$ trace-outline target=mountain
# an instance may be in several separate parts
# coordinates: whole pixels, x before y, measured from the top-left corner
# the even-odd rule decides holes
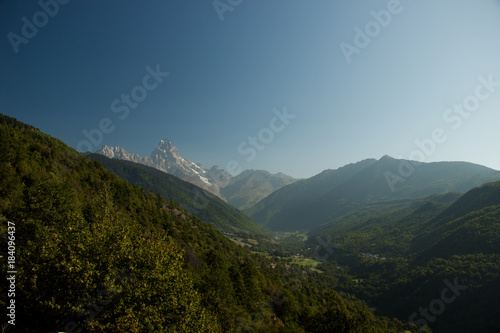
[[[412,243],[412,251],[418,253],[421,258],[427,259],[438,255],[447,259],[453,255],[477,253],[489,254],[494,253],[500,253],[500,182],[493,182],[470,190],[449,207],[433,218],[422,224],[416,232],[416,236]]]
[[[280,230],[280,228],[275,228],[273,224],[279,224],[278,221],[285,221],[282,230],[293,230],[294,227],[300,227],[300,222],[293,222],[295,214],[298,212],[302,215],[310,211],[307,205],[314,205],[316,200],[326,194],[330,189],[334,188],[340,184],[376,161],[369,159],[334,170],[327,170],[311,178],[298,181],[292,184],[285,186],[271,194],[260,202],[244,211],[256,221],[268,228],[275,230]]]
[[[327,170],[311,178],[295,182],[276,191],[255,205],[245,210],[247,214],[270,230],[291,231],[299,229],[310,230],[341,216],[360,209],[376,201],[417,198],[437,193],[456,192],[463,192],[487,182],[500,179],[500,172],[483,166],[465,162],[446,162],[424,163],[393,159],[387,155],[378,160],[368,159],[333,170]]]
[[[238,232],[252,232],[262,234],[267,233],[260,225],[253,221],[240,211],[222,200],[213,194],[191,183],[184,181],[177,177],[154,168],[130,161],[112,159],[100,154],[86,154],[92,160],[101,163],[106,168],[128,182],[163,196],[167,200],[176,202],[191,213],[191,214],[212,225],[221,231],[233,233]]]
[[[114,158],[138,163],[155,168],[173,175],[179,178],[194,184],[211,192],[220,197],[220,193],[219,188],[221,184],[228,182],[231,177],[226,171],[216,166],[206,171],[201,164],[192,162],[180,156],[176,148],[171,141],[167,139],[163,139],[159,143],[156,149],[154,149],[150,156],[142,157],[137,154],[130,154],[120,147],[115,147],[103,146],[95,152],[110,158]]]
[[[383,204],[386,208],[385,214],[374,204],[336,219],[325,225],[325,229],[316,234],[311,234],[307,242],[310,247],[328,243],[333,245],[326,258],[335,268],[329,278],[334,281],[343,280],[335,286],[345,292],[355,295],[377,308],[376,313],[386,316],[409,320],[420,325],[429,325],[434,332],[499,332],[498,314],[500,309],[500,182],[491,182],[472,189],[461,195],[457,193],[437,194],[417,199],[394,200]],[[446,311],[440,312],[438,316],[427,316],[425,306],[429,304],[429,310],[435,303],[446,301]],[[444,298],[443,294],[452,290],[454,298]],[[347,273],[338,272],[340,267],[345,265]],[[431,310],[434,315],[438,312]]]
[[[180,156],[176,148],[171,141],[167,139],[162,139],[157,148],[152,152],[150,156],[142,157],[137,154],[132,154],[119,147],[102,146],[96,153],[111,158],[133,162],[152,167],[175,176],[185,181],[189,182],[210,192],[227,202],[240,209],[249,207],[261,200],[274,191],[286,185],[293,183],[295,179],[282,173],[272,174],[266,171],[258,170],[246,170],[234,178],[226,171],[216,165],[206,171],[201,164],[192,162]]]
[[[418,229],[426,222],[437,216],[461,197],[461,193],[452,192],[444,194],[437,194],[415,199],[403,199],[388,201],[379,201],[371,203],[356,211],[344,215],[322,225],[320,231],[311,233],[311,241],[316,238],[329,239],[343,250],[352,253],[380,253],[384,255],[393,257],[400,256],[409,257],[412,253],[410,249],[413,240]]]
[[[263,199],[276,190],[284,186],[292,183],[297,180],[282,173],[272,174],[266,171],[260,170],[246,170],[236,176],[231,178],[228,184],[221,188],[221,193],[227,201],[227,202],[240,209],[248,208]]]
[[[322,226],[323,230],[311,235],[311,239],[318,237],[325,239],[329,238],[343,250],[353,253],[367,252],[372,253],[381,253],[390,257],[401,256],[428,260],[435,257],[448,258],[454,255],[461,255],[479,253],[487,254],[500,253],[500,182],[492,182],[470,190],[464,194],[455,193],[437,194],[417,199],[400,200],[391,202],[385,202],[384,209],[375,209],[384,202],[370,205],[358,211],[342,216]]]
[[[174,202],[170,202],[159,195],[128,183],[103,167],[99,162],[90,160],[62,142],[12,118],[0,114],[0,244],[2,259],[2,270],[9,273],[9,279],[0,280],[0,289],[7,293],[15,276],[15,296],[0,297],[1,326],[9,331],[8,321],[15,321],[17,331],[32,333],[39,332],[224,332],[417,332],[415,325],[374,315],[372,310],[363,302],[317,283],[320,273],[301,267],[272,262],[239,246]],[[15,305],[15,314],[7,309]]]

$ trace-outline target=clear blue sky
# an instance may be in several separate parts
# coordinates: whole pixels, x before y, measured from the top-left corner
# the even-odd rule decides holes
[[[49,16],[35,0],[5,0],[0,2],[0,111],[32,125],[76,148],[85,138],[82,130],[93,131],[104,118],[105,131],[98,145],[121,146],[130,152],[148,156],[162,138],[169,137],[184,157],[208,167],[216,164],[224,168],[231,159],[244,169],[263,169],[303,178],[365,158],[379,158],[385,154],[397,157],[424,156],[425,161],[460,160],[500,168],[500,0],[442,0],[361,1],[245,0],[233,8],[224,0],[217,13],[212,0],[119,1],[65,0],[55,8],[55,0],[44,0]],[[419,148],[414,140],[431,140],[435,128],[442,128],[435,136],[439,142]],[[274,117],[285,109],[295,117],[284,122]],[[471,111],[452,109],[466,100]],[[147,71],[156,71],[157,64],[162,75],[155,80]],[[485,86],[479,79],[499,82]],[[379,13],[378,23],[371,12]]]

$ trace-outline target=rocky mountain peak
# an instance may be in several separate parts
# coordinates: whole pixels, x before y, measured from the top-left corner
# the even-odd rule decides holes
[[[96,153],[101,154],[110,158],[114,158],[133,161],[137,161],[141,157],[139,155],[135,154],[131,154],[124,150],[123,148],[119,147],[112,147],[104,145],[101,148],[96,151]]]
[[[173,143],[167,138],[165,138],[160,141],[157,148],[163,150],[173,151],[177,152],[177,150]]]
[[[176,147],[168,138],[161,140],[153,151],[150,156],[142,157],[136,154],[130,154],[120,147],[116,147],[102,146],[96,153],[101,154],[110,158],[114,158],[131,161],[153,167],[162,171],[169,173],[203,188],[210,191],[216,195],[220,196],[219,190],[220,186],[227,184],[231,176],[224,170],[217,166],[212,167],[210,170],[206,171],[201,164],[192,162],[180,156]]]
[[[182,159],[179,154],[176,147],[173,144],[170,140],[165,138],[166,139],[161,140],[158,145],[156,149],[152,152],[151,157],[153,158],[157,158],[160,156],[166,157],[168,159],[172,159],[178,161]]]

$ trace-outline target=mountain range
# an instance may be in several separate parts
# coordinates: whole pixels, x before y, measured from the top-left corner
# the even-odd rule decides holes
[[[186,159],[180,156],[176,148],[169,139],[162,139],[159,143],[149,156],[142,157],[137,154],[129,153],[120,147],[110,147],[105,145],[96,151],[97,154],[101,154],[107,157],[130,161],[152,167],[170,174],[208,190],[214,194],[219,195],[219,186],[232,177],[225,171],[216,166],[206,171],[201,164],[197,164]]]
[[[377,159],[368,159],[333,170],[327,170],[311,178],[298,181],[277,190],[253,206],[245,210],[248,215],[268,229],[279,231],[312,230],[339,217],[364,208],[373,203],[407,199],[414,199],[434,194],[452,192],[464,192],[488,182],[500,180],[500,172],[480,165],[464,162],[444,162],[424,163],[395,159],[388,156]]]
[[[187,159],[180,156],[177,149],[169,139],[166,138],[160,141],[156,149],[148,156],[143,157],[137,154],[128,153],[126,150],[120,147],[112,147],[104,145],[95,152],[110,158],[123,160],[141,164],[152,167],[175,176],[183,180],[191,183],[216,195],[221,199],[240,209],[249,207],[264,198],[271,193],[283,186],[293,183],[295,179],[289,176],[279,173],[274,175],[266,171],[258,170],[246,170],[240,174],[234,177],[223,169],[215,165],[206,171],[200,163],[195,163]]]
[[[272,228],[300,227],[309,234],[279,233],[270,240],[262,227],[213,194],[166,172],[134,162],[108,158],[99,154],[80,154],[60,141],[12,118],[0,115],[0,244],[6,257],[7,237],[14,238],[14,230],[6,227],[15,224],[15,243],[21,254],[17,258],[16,298],[24,301],[17,306],[19,323],[26,332],[69,331],[77,326],[87,331],[162,331],[166,327],[174,331],[205,332],[430,332],[429,324],[434,332],[496,332],[500,327],[497,319],[500,306],[500,183],[498,171],[466,162],[417,163],[388,157],[365,160],[281,187],[249,209],[268,203],[268,216],[289,217],[284,224],[271,221]],[[272,181],[268,173],[250,170],[234,178],[234,187],[250,189]],[[90,308],[92,301],[98,301],[102,307]],[[6,301],[0,299],[5,319]],[[293,215],[285,215],[280,209],[292,210]],[[8,289],[5,279],[0,289]],[[100,297],[107,290],[107,299]]]
[[[0,298],[3,329],[15,315],[16,331],[29,332],[203,332],[215,333],[230,332],[374,332],[379,333],[408,331],[416,333],[416,326],[410,323],[378,316],[364,303],[348,295],[342,295],[311,277],[323,275],[306,268],[271,261],[240,246],[174,202],[168,201],[160,195],[131,184],[60,141],[12,118],[0,114],[0,243],[3,257],[2,270],[16,269],[15,275],[15,314],[6,307],[14,305],[12,296]],[[156,169],[116,160],[127,173],[139,172],[140,177],[150,177]],[[150,178],[154,181],[165,179],[165,191],[177,192],[180,188],[168,188],[175,179],[171,177]],[[0,281],[0,289],[6,291],[14,285],[11,278]]]

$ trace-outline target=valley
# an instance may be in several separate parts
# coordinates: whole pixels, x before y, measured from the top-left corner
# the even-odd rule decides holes
[[[237,0],[187,1],[137,1],[2,0],[0,8],[0,62],[0,270],[0,333],[458,333],[500,333],[500,61],[500,2],[496,0],[470,1],[423,1],[373,0],[369,1]]]
[[[432,328],[433,332],[466,332],[478,327],[463,325],[463,321],[474,322],[473,315],[461,313],[462,321],[454,319],[457,313],[466,309],[474,294],[486,288],[496,294],[488,285],[499,279],[498,256],[500,249],[494,245],[500,236],[495,230],[500,222],[499,209],[500,201],[499,182],[487,182],[500,179],[499,172],[464,163],[419,165],[420,173],[410,186],[401,187],[396,194],[390,188],[391,184],[384,182],[384,171],[410,161],[399,161],[386,156],[380,160],[367,160],[336,170],[328,170],[315,177],[283,186],[245,211],[268,229],[255,213],[262,205],[278,214],[285,213],[284,222],[275,226],[284,230],[259,233],[224,232],[223,234],[236,244],[265,261],[267,266],[274,270],[281,266],[288,272],[294,272],[311,284],[353,295],[369,304],[376,314]],[[421,304],[432,302],[442,288],[443,282],[468,283],[460,297],[461,305],[454,305],[458,310],[439,313],[439,317],[415,312]],[[490,227],[484,226],[486,233],[480,233],[476,226],[467,230],[461,219],[475,220],[479,218],[484,223],[491,218]],[[482,325],[486,331],[494,326],[495,308],[482,311],[481,317],[491,324]],[[311,225],[311,219],[324,215],[326,223]],[[447,174],[448,179],[433,178],[433,174]],[[461,245],[453,250],[456,238],[462,239]],[[420,296],[410,291],[413,287],[419,290]],[[288,231],[291,225],[301,231]],[[450,221],[458,218],[454,229]],[[291,286],[297,284],[297,278],[292,278]],[[290,214],[287,207],[293,207],[295,213]],[[406,296],[395,302],[401,292]],[[473,276],[479,279],[473,283],[470,282]],[[289,281],[288,273],[281,278]],[[341,211],[337,216],[330,212]],[[425,287],[416,287],[415,282]]]
[[[306,248],[305,240],[308,238],[306,234],[284,232],[282,233],[274,233],[271,236],[273,241],[266,239],[260,241],[256,239],[237,237],[232,234],[224,233],[226,237],[227,237],[240,246],[247,249],[251,252],[262,256],[274,262],[271,264],[276,266],[276,262],[282,263],[286,265],[297,265],[306,268],[315,268],[320,262],[314,256],[310,248]]]
[[[58,140],[12,118],[0,115],[0,132],[2,145],[0,194],[0,221],[16,221],[19,256],[16,294],[22,299],[37,299],[33,306],[18,305],[18,321],[32,320],[25,331],[34,333],[40,327],[69,331],[74,324],[91,332],[113,327],[119,330],[153,331],[164,325],[189,331],[218,332],[338,332],[450,332],[491,331],[497,328],[500,289],[500,176],[498,171],[468,163],[436,163],[420,165],[415,179],[393,193],[384,180],[384,170],[401,162],[386,156],[379,160],[369,159],[334,170],[327,170],[314,177],[283,184],[243,213],[216,195],[174,175],[143,164],[89,153],[82,155]],[[86,307],[84,300],[108,289],[107,283],[115,283],[118,272],[131,276],[123,286],[110,288],[112,297],[92,320],[78,320]],[[250,171],[239,177],[248,189],[278,181],[269,173]],[[75,291],[66,292],[68,285]]]

